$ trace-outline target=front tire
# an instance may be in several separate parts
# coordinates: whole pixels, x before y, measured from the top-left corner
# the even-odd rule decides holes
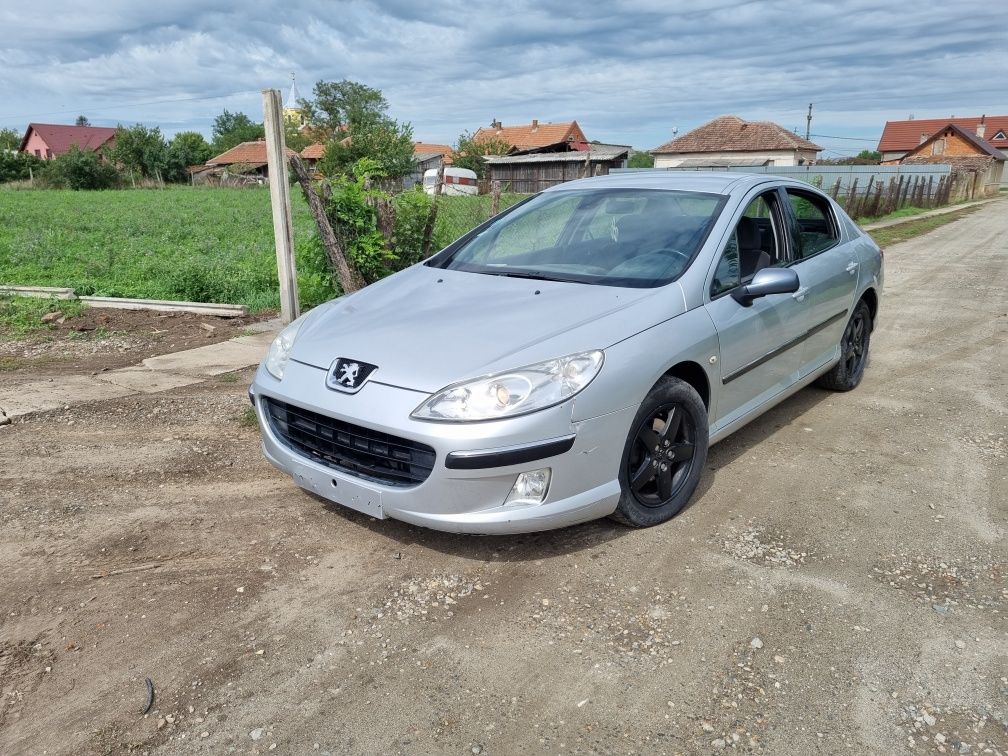
[[[663,377],[650,391],[634,418],[622,456],[619,478],[623,492],[612,518],[621,523],[633,527],[647,527],[667,521],[680,511],[693,495],[703,471],[708,449],[708,417],[705,405],[693,387],[678,378]]]
[[[816,381],[816,385],[826,389],[837,391],[849,391],[858,386],[862,379],[867,361],[872,327],[871,311],[864,300],[859,300],[852,313],[841,340],[840,349],[840,360],[835,366]]]

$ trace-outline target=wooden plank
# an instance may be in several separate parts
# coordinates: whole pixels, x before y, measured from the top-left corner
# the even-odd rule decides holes
[[[167,312],[183,312],[227,318],[244,317],[248,316],[248,308],[242,305],[215,303],[201,303],[176,301],[86,296],[80,296],[79,301],[92,307],[105,308],[139,310],[149,310]]]
[[[0,285],[0,296],[14,296],[44,298],[53,298],[63,300],[76,299],[75,291],[71,288],[35,286]]]

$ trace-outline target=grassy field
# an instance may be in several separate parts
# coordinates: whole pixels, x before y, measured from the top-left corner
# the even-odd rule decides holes
[[[182,188],[88,192],[44,190],[17,191],[0,189],[0,284],[68,286],[83,294],[245,304],[254,311],[279,308],[279,299],[269,193],[268,189]],[[335,295],[307,205],[299,191],[293,191],[292,204],[301,300],[310,307]],[[444,245],[488,218],[490,197],[443,197],[434,239]],[[500,202],[502,209],[519,200],[521,195],[505,195]]]
[[[83,192],[42,190],[17,191],[0,189],[0,284],[67,286],[82,294],[239,303],[249,306],[253,312],[278,308],[278,287],[268,189],[243,189],[174,187],[166,189]],[[292,193],[301,300],[308,308],[336,295],[309,213],[300,192]],[[488,218],[490,197],[442,197],[434,239],[436,250]],[[913,209],[903,209],[909,222],[871,233],[882,247],[915,236],[961,217],[969,210],[925,219],[912,219]],[[9,302],[0,307],[0,318],[9,330],[20,331],[36,323],[45,308],[41,303],[21,304]],[[523,198],[513,194],[501,196],[502,210]]]

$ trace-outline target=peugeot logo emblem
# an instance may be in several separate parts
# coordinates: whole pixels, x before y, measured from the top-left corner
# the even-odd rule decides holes
[[[349,393],[357,393],[372,373],[376,370],[377,366],[357,360],[341,357],[334,361],[327,374],[326,381],[328,388]]]

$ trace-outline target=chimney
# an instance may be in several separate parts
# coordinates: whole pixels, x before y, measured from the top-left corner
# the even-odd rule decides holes
[[[490,126],[496,130],[500,130],[502,127],[502,123],[496,119],[493,119]]]
[[[985,113],[981,118],[976,128],[976,135],[980,138],[984,138],[985,134]]]
[[[538,129],[538,121],[537,119],[533,119],[531,124],[532,128],[532,132],[536,132]]]
[[[923,144],[928,138],[928,134],[924,132],[922,132],[920,138],[919,144]]]

